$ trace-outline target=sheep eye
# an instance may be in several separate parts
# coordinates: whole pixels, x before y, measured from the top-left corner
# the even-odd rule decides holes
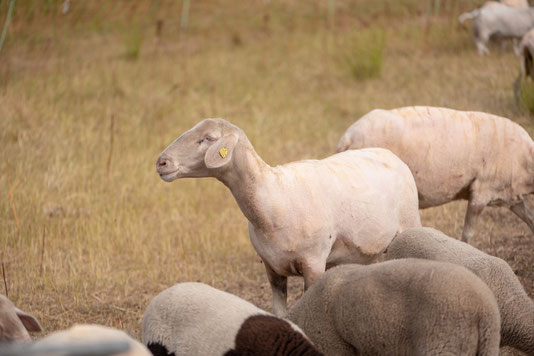
[[[205,139],[210,142],[214,142],[216,139],[212,137],[208,136],[205,138]]]

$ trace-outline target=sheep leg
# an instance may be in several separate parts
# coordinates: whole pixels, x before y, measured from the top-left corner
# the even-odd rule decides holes
[[[489,54],[489,51],[487,47],[487,44],[489,40],[489,34],[484,31],[479,29],[475,26],[474,28],[473,26],[473,35],[475,44],[479,55],[482,55]]]
[[[277,316],[281,317],[285,317],[287,313],[287,276],[281,276],[274,271],[269,265],[269,264],[264,261],[264,263],[269,281],[271,286],[273,299],[273,313]]]
[[[522,201],[511,206],[510,205],[510,210],[527,224],[532,231],[533,233],[534,231],[534,214],[528,207],[523,200]]]
[[[476,222],[481,213],[485,206],[485,204],[476,203],[472,199],[468,203],[465,219],[462,237],[462,241],[468,243],[473,237],[475,233],[475,228]]]

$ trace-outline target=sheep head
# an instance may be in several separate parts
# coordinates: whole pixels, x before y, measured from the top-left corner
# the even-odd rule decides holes
[[[41,331],[43,330],[40,324],[35,317],[16,308],[11,301],[0,294],[0,342],[7,341],[13,341],[18,340],[22,341],[31,339],[27,331]]]
[[[222,119],[205,119],[179,137],[165,149],[156,162],[156,171],[164,181],[169,182],[179,178],[192,177],[206,177],[213,176],[214,171],[226,167],[232,160],[233,150],[237,144],[241,130],[237,127]]]

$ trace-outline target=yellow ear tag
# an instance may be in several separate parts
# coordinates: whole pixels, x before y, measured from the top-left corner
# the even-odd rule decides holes
[[[221,157],[224,158],[227,156],[228,152],[229,151],[225,148],[221,148],[219,152]]]

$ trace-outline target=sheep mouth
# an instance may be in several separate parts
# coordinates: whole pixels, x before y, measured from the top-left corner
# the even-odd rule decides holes
[[[176,179],[179,173],[180,169],[181,168],[176,169],[176,170],[168,172],[158,172],[161,179],[167,182],[170,182]]]

